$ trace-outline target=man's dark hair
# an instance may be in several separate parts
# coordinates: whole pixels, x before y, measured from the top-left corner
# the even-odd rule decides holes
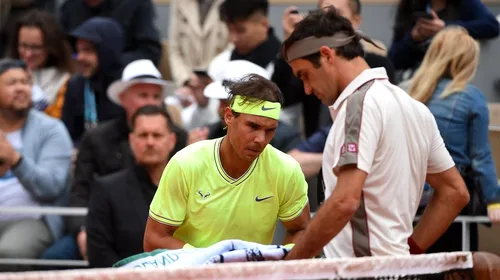
[[[312,36],[318,37],[331,36],[342,31],[349,36],[356,34],[349,20],[344,17],[340,16],[335,8],[332,6],[327,8],[311,12],[308,16],[298,23],[293,32],[283,44],[282,50],[282,54],[286,59],[286,52],[293,44],[305,38]],[[338,55],[348,60],[358,57],[364,57],[364,51],[358,37],[356,37],[348,44],[341,47],[334,48],[337,54]],[[310,61],[315,67],[320,67],[320,54],[318,49],[318,52],[304,57],[302,58]]]
[[[225,81],[224,85],[229,94],[229,104],[232,105],[234,101],[234,96],[238,95],[242,96],[244,102],[257,102],[262,101],[279,102],[283,107],[284,98],[280,90],[277,85],[273,82],[259,75],[255,74],[250,74],[237,81]],[[233,112],[237,117],[238,113]]]
[[[264,16],[268,16],[269,4],[268,0],[226,0],[219,6],[219,12],[220,18],[223,22],[230,23],[234,23],[238,21],[247,20],[251,16],[258,12],[263,14]]]
[[[169,116],[166,110],[162,107],[154,105],[145,105],[137,110],[133,115],[131,119],[131,126],[132,132],[135,128],[135,124],[138,117],[143,116],[155,116],[159,115],[164,117],[166,121],[168,130],[171,131],[171,125]]]
[[[14,69],[23,69],[23,70],[27,71],[27,66],[24,61],[15,59],[5,58],[4,59],[0,59],[0,75],[1,75],[9,70]]]

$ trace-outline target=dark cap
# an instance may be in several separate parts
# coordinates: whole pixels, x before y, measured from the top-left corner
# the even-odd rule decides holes
[[[0,75],[1,75],[7,71],[12,69],[16,69],[20,68],[24,70],[27,70],[27,67],[24,61],[20,60],[10,59],[0,59]]]

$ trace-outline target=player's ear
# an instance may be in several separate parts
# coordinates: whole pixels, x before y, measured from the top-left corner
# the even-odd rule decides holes
[[[325,58],[325,59],[329,64],[333,64],[333,63],[335,59],[336,55],[335,51],[328,47],[324,46],[323,45],[320,49],[320,53],[321,57]]]
[[[224,122],[225,122],[227,126],[231,125],[233,121],[235,116],[234,115],[230,107],[226,107],[224,113]]]

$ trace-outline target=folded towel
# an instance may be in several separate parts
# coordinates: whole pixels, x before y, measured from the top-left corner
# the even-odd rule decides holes
[[[113,267],[155,268],[164,267],[194,265],[203,264],[237,262],[257,261],[280,260],[284,258],[290,250],[288,246],[274,245],[264,245],[256,243],[239,240],[224,240],[213,245],[207,248],[180,249],[176,250],[160,249],[150,252],[143,253],[132,256],[122,260],[113,265]]]

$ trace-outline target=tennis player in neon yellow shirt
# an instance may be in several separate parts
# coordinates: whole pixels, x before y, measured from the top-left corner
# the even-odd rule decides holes
[[[145,252],[157,249],[176,249],[190,247],[207,247],[223,240],[237,239],[265,244],[271,244],[277,220],[281,220],[287,231],[284,244],[292,243],[308,223],[310,216],[306,181],[299,165],[294,159],[269,145],[277,127],[283,97],[280,91],[274,83],[256,74],[252,74],[237,82],[229,83],[230,107],[225,108],[224,119],[227,126],[227,135],[222,138],[198,142],[186,147],[171,158],[164,171],[154,198],[151,204],[145,232],[144,243]]]

